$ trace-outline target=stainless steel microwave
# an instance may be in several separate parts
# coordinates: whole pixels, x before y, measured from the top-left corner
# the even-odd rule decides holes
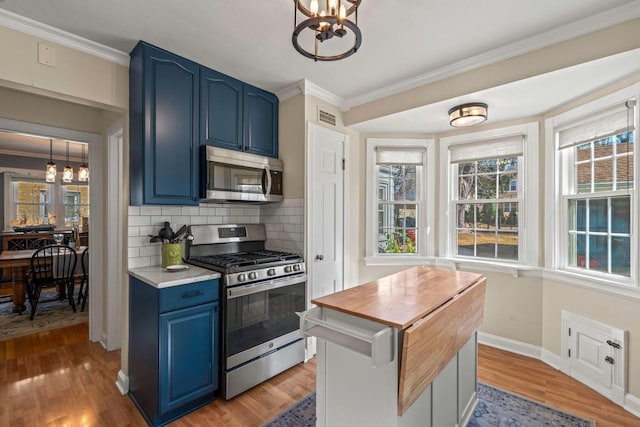
[[[283,200],[283,162],[277,159],[224,149],[206,145],[204,156],[204,162],[202,172],[204,195],[202,202],[218,203],[225,202],[247,202],[262,203],[279,201]]]

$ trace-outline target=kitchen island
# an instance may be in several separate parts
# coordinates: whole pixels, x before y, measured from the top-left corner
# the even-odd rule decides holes
[[[477,403],[477,330],[483,319],[486,279],[480,274],[415,267],[384,278],[311,301],[318,306],[301,314],[301,329],[304,336],[317,336],[317,385],[316,406],[317,426],[340,426],[360,425],[393,427],[430,426],[436,427],[466,425]]]

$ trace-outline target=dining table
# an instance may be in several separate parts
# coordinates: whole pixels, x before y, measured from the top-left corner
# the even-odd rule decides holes
[[[12,278],[12,297],[13,303],[12,312],[17,313],[21,313],[26,310],[25,299],[25,294],[26,276],[31,264],[31,259],[36,250],[32,249],[28,250],[1,251],[0,255],[0,268],[7,268],[11,270]],[[77,256],[76,267],[75,271],[76,275],[82,274],[80,264],[80,256],[86,247],[82,246],[76,249]],[[59,292],[65,292],[62,288]]]

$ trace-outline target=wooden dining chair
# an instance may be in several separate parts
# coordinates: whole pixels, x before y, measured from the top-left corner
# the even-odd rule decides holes
[[[82,253],[81,257],[82,277],[80,283],[77,304],[81,305],[81,311],[84,311],[87,300],[88,294],[89,267],[89,249],[87,246]]]
[[[31,268],[28,274],[29,278],[26,283],[27,296],[31,307],[30,321],[34,318],[39,301],[41,292],[43,287],[57,286],[59,290],[66,290],[66,294],[73,311],[76,312],[74,296],[74,274],[77,258],[76,252],[70,247],[62,245],[48,245],[36,250],[32,256],[31,261]]]

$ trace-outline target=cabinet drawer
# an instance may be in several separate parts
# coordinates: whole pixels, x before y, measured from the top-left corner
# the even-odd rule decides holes
[[[219,282],[216,278],[215,280],[208,280],[161,289],[160,294],[159,308],[161,313],[174,310],[193,306],[219,300]]]

